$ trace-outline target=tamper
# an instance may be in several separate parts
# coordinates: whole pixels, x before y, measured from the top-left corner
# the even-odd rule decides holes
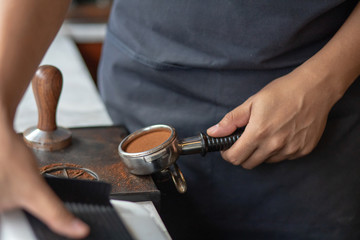
[[[56,111],[62,87],[62,75],[59,69],[53,66],[48,65],[44,65],[39,67],[32,81],[32,87],[38,110],[38,122],[37,127],[32,127],[24,131],[23,136],[25,143],[32,148],[45,151],[53,151],[63,149],[71,143],[71,130],[56,126]]]

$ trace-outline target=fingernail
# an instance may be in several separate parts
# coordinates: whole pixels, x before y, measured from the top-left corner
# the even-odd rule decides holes
[[[208,133],[212,133],[216,131],[218,129],[219,125],[217,124],[207,129],[207,131]]]
[[[76,234],[81,234],[81,235],[86,233],[90,230],[89,229],[88,225],[87,225],[80,220],[79,219],[75,219],[71,222],[71,226],[74,232],[78,233]]]

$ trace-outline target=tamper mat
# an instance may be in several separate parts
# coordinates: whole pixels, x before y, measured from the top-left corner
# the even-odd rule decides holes
[[[109,198],[111,189],[111,185],[103,182],[97,182],[93,181],[69,179],[50,177],[45,177],[46,181],[63,202],[69,211],[89,225],[91,229],[90,235],[84,239],[91,240],[101,240],[105,239],[110,240],[133,240],[122,221],[110,203]],[[69,239],[53,232],[44,224],[30,214],[26,212],[26,215],[35,234],[39,240],[60,240]]]

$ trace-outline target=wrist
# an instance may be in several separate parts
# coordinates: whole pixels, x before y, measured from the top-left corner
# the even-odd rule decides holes
[[[321,92],[318,94],[326,94],[328,99],[334,104],[344,95],[346,91],[355,80],[357,78],[358,74],[353,71],[348,71],[348,69],[343,69],[336,66],[332,64],[328,61],[323,61],[315,58],[311,58],[304,63],[296,70],[301,71],[309,82],[305,82],[305,84],[316,85]]]
[[[323,83],[324,90],[328,91],[339,99],[341,98],[346,91],[357,78],[360,74],[360,30],[359,26],[360,20],[360,3],[359,3],[349,17],[338,31],[325,46],[303,64],[300,67],[309,74],[313,75],[315,80]]]

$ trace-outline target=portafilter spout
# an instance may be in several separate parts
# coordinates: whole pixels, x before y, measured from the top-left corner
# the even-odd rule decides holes
[[[136,131],[123,139],[118,148],[119,154],[124,163],[131,173],[137,175],[147,175],[163,171],[169,171],[171,175],[178,192],[185,193],[187,189],[186,182],[181,171],[176,163],[179,155],[200,154],[204,157],[205,153],[225,150],[231,147],[241,135],[242,131],[238,130],[230,136],[217,138],[206,135],[208,134],[200,133],[196,136],[186,138],[179,140],[177,138],[177,134],[174,128],[168,125],[154,125]],[[155,134],[161,132],[163,138],[155,146],[151,146],[148,148],[137,148],[142,150],[138,152],[130,151],[130,146],[138,144],[147,144],[153,140],[155,141]]]

